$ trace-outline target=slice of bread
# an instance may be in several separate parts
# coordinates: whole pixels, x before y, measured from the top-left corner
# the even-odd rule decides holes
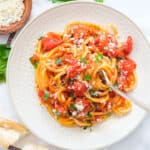
[[[9,145],[14,145],[14,143],[15,143],[22,137],[28,134],[29,132],[24,126],[15,122],[2,118],[0,118],[0,147],[4,148],[4,149],[9,147]]]
[[[40,145],[34,144],[28,144],[27,146],[26,144],[22,150],[47,150],[49,149],[45,147]]]

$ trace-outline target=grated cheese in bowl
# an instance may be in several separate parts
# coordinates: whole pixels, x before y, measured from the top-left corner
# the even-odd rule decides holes
[[[21,18],[24,12],[25,7],[24,4],[24,0],[0,0],[0,26],[9,26],[11,24],[21,20]]]

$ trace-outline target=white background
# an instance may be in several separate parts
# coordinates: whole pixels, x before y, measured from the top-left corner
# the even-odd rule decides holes
[[[141,29],[149,40],[150,40],[150,1],[148,0],[105,0],[104,4],[112,7],[122,12],[135,22]],[[150,115],[148,115],[140,126],[131,134],[120,142],[106,149],[109,150],[150,150]],[[9,97],[8,96],[6,84],[0,84],[0,117],[10,118],[11,119],[19,121],[18,120],[17,115],[14,110]],[[39,14],[45,10],[53,6],[49,0],[33,0],[33,7],[30,19],[31,20],[37,16]],[[42,142],[33,136],[31,136],[23,140],[23,143],[18,143],[22,145],[29,142],[29,140],[35,142]],[[6,42],[8,36],[0,36],[0,43]],[[56,148],[50,147],[50,150],[56,150]]]

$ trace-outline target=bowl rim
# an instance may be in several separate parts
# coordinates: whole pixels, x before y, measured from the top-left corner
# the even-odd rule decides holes
[[[150,48],[150,43],[147,38],[138,26],[127,16],[123,13],[119,11],[112,7],[103,4],[97,3],[99,2],[85,1],[74,1],[70,2],[67,2],[60,4],[53,5],[52,7],[44,11],[38,15],[32,20],[24,26],[24,27],[20,32],[15,39],[14,43],[13,41],[12,49],[9,56],[8,61],[6,73],[6,77],[7,83],[6,81],[8,92],[8,94],[11,99],[13,106],[14,107],[18,117],[22,121],[24,125],[28,127],[27,122],[24,121],[21,117],[18,111],[12,98],[11,89],[9,86],[9,71],[10,61],[13,56],[14,50],[16,44],[18,39],[20,38],[21,34],[23,34],[28,27],[32,25],[32,23],[36,21],[40,17],[44,14],[52,10],[68,5],[81,4],[85,4],[100,5],[105,8],[110,9],[118,14],[119,14],[125,18],[136,27],[136,28],[140,33],[143,38],[146,42],[149,48]],[[128,136],[136,130],[134,129],[137,129],[144,119],[146,117],[147,113],[147,112],[144,111],[143,118],[142,116],[136,126],[129,131],[118,139],[109,144],[105,146],[96,145],[95,147],[92,147],[92,149],[97,149],[95,150],[101,149],[112,146],[113,145],[119,142]],[[69,150],[68,147],[64,146],[65,145],[61,146],[57,145],[56,144],[49,141],[40,137],[40,135],[36,133],[29,127],[30,131],[39,138],[48,144],[57,148]],[[77,150],[81,150],[80,147],[79,149],[75,149]],[[85,150],[87,149],[82,149]]]
[[[14,32],[18,30],[25,25],[25,24],[29,18],[31,13],[32,7],[32,0],[25,0],[23,1],[24,5],[24,8],[25,6],[24,11],[21,17],[20,16],[20,21],[16,21],[16,22],[9,24],[11,25],[5,26],[0,26],[0,35],[4,35]]]

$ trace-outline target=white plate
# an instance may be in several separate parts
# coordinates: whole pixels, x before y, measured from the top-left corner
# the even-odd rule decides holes
[[[84,2],[75,2],[71,3],[67,3],[48,10],[39,16],[35,19],[28,25],[24,29],[19,35],[16,40],[10,55],[8,64],[7,73],[7,81],[10,94],[15,107],[19,115],[27,127],[35,134],[50,144],[54,145],[61,148],[68,149],[76,149],[74,150],[83,149],[98,149],[103,148],[112,144],[120,140],[126,136],[138,126],[145,116],[145,112],[136,106],[134,106],[132,112],[126,116],[120,117],[113,117],[101,124],[95,125],[92,133],[88,130],[85,131],[81,129],[77,128],[68,128],[60,126],[57,122],[52,119],[44,108],[39,105],[39,101],[34,87],[34,70],[32,66],[29,61],[29,57],[33,54],[36,40],[44,33],[50,31],[63,31],[66,24],[67,24],[73,21],[84,21],[94,23],[101,25],[113,24],[117,26],[120,34],[123,37],[127,37],[128,35],[132,35],[134,39],[134,48],[132,56],[137,62],[138,86],[131,94],[139,99],[144,100],[146,99],[146,94],[148,97],[150,89],[149,88],[150,82],[149,78],[150,74],[150,48],[146,40],[141,32],[134,23],[125,16],[113,9],[96,3]]]

